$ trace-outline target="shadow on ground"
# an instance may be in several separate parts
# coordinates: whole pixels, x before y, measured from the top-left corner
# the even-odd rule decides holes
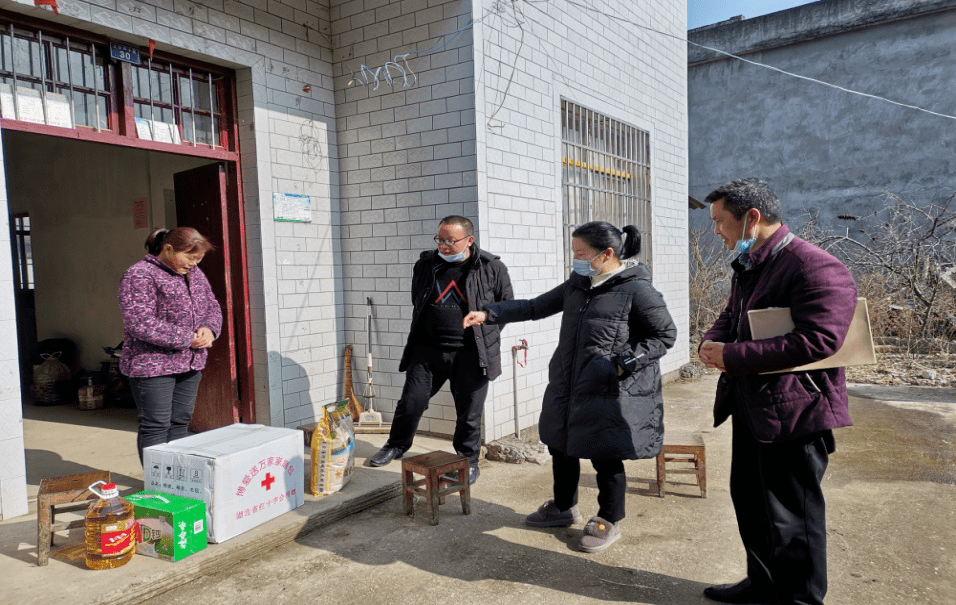
[[[580,536],[581,528],[533,529],[524,525],[524,514],[491,502],[472,499],[473,514],[467,517],[462,514],[457,496],[450,496],[441,509],[440,525],[431,527],[424,503],[416,503],[416,516],[408,517],[397,510],[395,501],[385,503],[338,524],[299,538],[297,543],[323,549],[335,555],[366,566],[382,567],[400,563],[428,574],[468,582],[491,583],[515,596],[528,587],[561,592],[597,600],[675,605],[702,601],[702,591],[707,584],[659,573],[608,564],[610,552],[591,555],[575,551],[573,546]]]

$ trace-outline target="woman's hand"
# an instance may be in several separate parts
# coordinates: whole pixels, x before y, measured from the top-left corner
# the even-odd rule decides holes
[[[202,326],[195,334],[190,347],[194,349],[211,348],[212,345],[215,339],[213,332],[208,328]]]
[[[482,311],[472,311],[465,316],[463,322],[463,328],[467,329],[469,327],[477,325],[481,325],[487,321],[487,313]]]

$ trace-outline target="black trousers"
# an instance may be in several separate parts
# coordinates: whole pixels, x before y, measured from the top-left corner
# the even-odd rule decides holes
[[[616,523],[625,517],[625,500],[627,483],[623,460],[592,460],[591,463],[597,473],[598,497],[599,510],[597,515],[611,523]],[[577,493],[580,474],[580,459],[568,455],[549,447],[552,458],[553,484],[554,503],[560,511],[565,511],[577,504],[578,493]]]
[[[782,605],[823,605],[827,587],[827,563],[825,505],[821,482],[828,464],[829,455],[835,448],[832,431],[826,431],[779,443],[761,443],[754,438],[744,419],[735,413],[733,419],[732,454],[730,490],[741,538],[746,551],[748,576],[755,585],[770,587]]]
[[[386,445],[406,451],[411,447],[420,420],[428,406],[429,401],[448,380],[455,404],[457,418],[453,441],[454,448],[457,453],[468,458],[473,465],[477,463],[480,452],[480,438],[481,418],[489,384],[488,380],[479,362],[477,350],[470,347],[448,350],[419,345],[415,345],[412,351],[410,364],[406,371],[406,378],[402,394],[397,406]]]
[[[139,412],[139,425],[137,439],[137,447],[141,464],[143,459],[143,448],[165,443],[187,436],[201,379],[201,371],[190,371],[185,373],[145,378],[130,377],[130,390]]]

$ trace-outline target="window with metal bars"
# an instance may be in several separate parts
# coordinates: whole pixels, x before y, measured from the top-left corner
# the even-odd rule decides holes
[[[154,141],[159,135],[158,124],[174,124],[178,126],[177,132],[184,141],[220,147],[220,130],[223,124],[220,99],[222,77],[217,78],[211,73],[176,66],[168,62],[147,60],[144,64],[132,67],[133,97],[136,118],[152,121]]]
[[[81,32],[67,35],[61,27],[54,31],[29,21],[7,20],[0,13],[0,115],[5,119],[71,127],[84,126],[95,130],[166,143],[199,145],[235,152],[232,112],[235,77],[231,71],[211,68],[165,57],[143,58],[140,65],[118,63],[110,58],[108,43]],[[56,120],[53,111],[58,108],[69,113],[69,120]]]
[[[47,104],[42,102],[34,107],[31,96],[24,89],[63,95],[71,102],[72,123],[98,129],[109,129],[109,114],[113,108],[112,81],[112,66],[104,61],[103,50],[88,42],[72,40],[68,37],[47,34],[8,22],[0,24],[0,110],[5,118],[48,123]]]
[[[650,266],[652,243],[652,231],[649,133],[569,101],[561,99],[562,138],[562,180],[565,224],[564,228],[565,276],[570,275],[572,258],[571,234],[579,225],[592,221],[606,221],[620,228],[631,223],[641,230],[643,248],[636,259]]]
[[[34,277],[30,220],[29,214],[24,213],[11,215],[12,248],[15,267],[14,272],[14,280],[17,291],[34,289]]]

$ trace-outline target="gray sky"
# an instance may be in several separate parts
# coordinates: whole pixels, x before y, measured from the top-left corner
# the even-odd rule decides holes
[[[725,20],[738,15],[742,15],[746,18],[751,18],[811,3],[810,0],[688,0],[688,30]]]

